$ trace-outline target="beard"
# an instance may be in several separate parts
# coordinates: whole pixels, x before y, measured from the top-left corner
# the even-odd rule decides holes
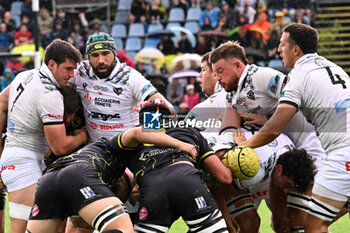
[[[99,65],[95,67],[92,67],[95,74],[95,75],[101,79],[105,79],[110,76],[110,75],[114,68],[116,64],[116,63],[114,60],[112,64],[108,66],[109,65]],[[101,67],[106,68],[106,71],[104,72],[100,72],[99,70]]]

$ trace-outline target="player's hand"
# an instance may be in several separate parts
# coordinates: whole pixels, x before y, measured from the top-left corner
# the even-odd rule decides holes
[[[80,135],[81,138],[82,136],[83,144],[87,144],[88,140],[88,134],[86,129],[84,128],[80,128],[82,129],[76,129],[74,130],[75,134],[76,135]]]
[[[197,151],[195,146],[191,144],[183,142],[179,145],[178,149],[182,150],[182,151],[186,152],[191,155],[192,158],[195,159],[197,155]]]
[[[252,125],[252,126],[256,125],[263,126],[267,121],[266,115],[261,114],[245,113],[239,113],[242,119],[243,118],[245,120],[245,124],[248,125]]]
[[[245,144],[243,143],[247,140],[245,136],[244,132],[240,131],[235,132],[235,131],[233,132],[234,136],[234,140],[239,146]]]
[[[3,182],[0,176],[0,190],[2,190],[6,188],[6,187]]]

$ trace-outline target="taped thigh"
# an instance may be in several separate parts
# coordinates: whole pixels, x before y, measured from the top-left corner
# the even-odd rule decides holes
[[[233,199],[227,202],[227,208],[231,218],[233,219],[245,212],[252,209],[255,209],[254,201],[253,200],[251,194],[244,194],[233,198]]]
[[[313,215],[314,216],[323,220],[331,222],[336,216],[340,211],[340,209],[328,204],[313,197],[311,197],[311,200],[309,206],[310,207],[309,214]]]
[[[287,206],[290,207],[302,210],[306,212],[308,212],[309,208],[309,203],[311,199],[311,197],[307,195],[296,192],[289,192],[287,198]]]
[[[113,221],[117,219],[121,216],[127,214],[127,213],[126,209],[122,203],[119,204],[114,206],[110,205],[110,206],[106,208],[97,215],[92,222],[92,226],[97,230],[101,232]]]
[[[186,224],[187,224],[189,228],[189,232],[204,233],[228,233],[227,226],[225,222],[219,209],[216,209],[211,213],[203,217],[197,218],[199,219],[189,220],[184,220]]]
[[[156,224],[140,223],[134,226],[135,233],[164,233],[168,232],[169,228],[169,227],[157,225]]]
[[[10,217],[22,220],[24,220],[28,221],[31,212],[31,208],[32,207],[21,204],[20,204],[13,202],[9,202],[9,211]]]

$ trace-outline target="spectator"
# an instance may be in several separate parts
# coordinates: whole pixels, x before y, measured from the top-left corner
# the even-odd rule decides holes
[[[302,10],[297,10],[296,14],[295,15],[295,20],[293,20],[297,23],[300,23],[310,25],[310,20],[308,20],[308,17],[303,15],[303,14]]]
[[[51,32],[53,27],[53,19],[50,15],[47,9],[43,8],[42,7],[39,11],[38,20],[38,24],[41,35],[42,36],[44,36]]]
[[[264,34],[264,39],[267,40],[269,39],[269,31],[271,28],[271,23],[267,20],[267,16],[265,12],[259,12],[256,21],[250,26],[260,28]]]
[[[157,47],[164,55],[175,54],[175,47],[173,42],[167,34],[163,34],[160,41],[157,45]]]
[[[23,24],[27,25],[28,31],[32,33],[33,35],[34,31],[34,21],[30,19],[30,17],[26,14],[22,14],[21,23],[22,24]]]
[[[215,29],[216,31],[227,34],[228,33],[230,29],[227,23],[227,19],[226,16],[223,15],[219,17],[219,21],[218,25]]]
[[[136,65],[135,69],[139,72],[144,76],[145,75],[147,71],[145,67],[145,63],[141,62],[138,62]]]
[[[77,19],[76,21],[75,19],[73,27],[73,31],[70,33],[69,37],[72,42],[72,44],[82,53],[80,54],[85,54],[85,48],[86,34],[87,32],[83,29],[81,29],[80,23]]]
[[[7,30],[6,25],[5,23],[1,23],[0,26],[0,47],[2,51],[7,51],[12,48],[11,41],[11,36],[9,32]]]
[[[152,75],[156,74],[160,74],[162,73],[161,70],[160,66],[158,64],[158,60],[156,59],[152,59],[150,64],[151,66],[149,70],[148,69],[147,74],[152,74]]]
[[[276,30],[278,34],[279,39],[281,37],[283,28],[287,25],[287,23],[284,18],[284,13],[282,12],[277,12],[275,15],[275,20],[271,27],[270,31]]]
[[[105,32],[107,33],[108,31],[107,26],[103,24],[101,20],[97,18],[94,19],[90,22],[91,28],[89,31],[89,35],[100,32]]]
[[[183,95],[184,95],[183,86],[180,84],[179,79],[175,79],[177,78],[173,79],[171,83],[168,84],[166,94],[167,94],[167,98],[177,111],[179,105],[182,101]]]
[[[68,35],[67,32],[67,28],[66,30],[63,26],[63,21],[59,19],[55,21],[54,29],[52,30],[50,38],[51,36],[51,41],[57,38],[59,38],[63,40],[67,40]]]
[[[19,27],[21,28],[16,32],[14,39],[15,46],[19,46],[20,45],[33,43],[32,36],[32,35],[28,30],[27,25],[23,24]]]
[[[32,0],[25,0],[23,6],[22,4],[21,13],[21,14],[22,19],[25,14],[28,18],[30,23],[33,19],[32,2]]]
[[[176,44],[176,47],[177,53],[191,53],[192,51],[192,47],[191,43],[187,37],[187,33],[183,32],[181,32],[181,37],[180,41]]]
[[[225,16],[226,18],[226,23],[225,27],[227,27],[230,29],[232,29],[238,26],[239,16],[239,11],[235,8],[231,8],[227,1],[223,1],[221,5],[221,10],[219,14],[219,20],[220,18],[220,17]]]
[[[218,10],[213,8],[213,4],[211,1],[207,1],[206,5],[206,9],[202,11],[199,20],[199,26],[202,27],[205,23],[205,18],[208,17],[209,17],[211,26],[214,28],[217,26],[218,22]]]
[[[129,24],[131,24],[135,22],[147,21],[147,18],[149,18],[148,3],[144,0],[134,0],[131,7],[131,11],[129,15]]]
[[[187,1],[185,0],[173,0],[173,5],[172,3],[171,8],[182,8],[184,11],[186,17],[188,6]]]
[[[253,23],[255,19],[256,11],[252,6],[250,0],[245,0],[244,2],[244,6],[242,7],[243,6],[238,7],[240,14],[241,15],[245,17],[245,23],[248,24],[253,24]]]
[[[204,24],[200,27],[201,31],[207,31],[214,30],[214,28],[211,23],[210,19],[211,18],[207,16],[205,17],[204,18]]]
[[[56,21],[60,20],[61,24],[62,24],[62,28],[66,30],[71,31],[73,23],[72,25],[72,22],[70,18],[69,18],[64,10],[65,9],[58,9],[58,10],[55,16],[56,16],[54,20],[54,28],[56,24]]]
[[[160,11],[160,7],[159,0],[157,4],[157,2],[152,2],[150,10],[150,15],[151,23],[155,24],[160,23],[164,20],[164,13]]]
[[[269,18],[270,23],[271,21],[272,23],[274,18],[276,14],[276,13],[281,12],[285,15],[289,15],[292,18],[294,18],[295,13],[296,9],[296,1],[294,0],[269,0],[267,6]]]
[[[11,11],[6,11],[4,14],[3,23],[5,23],[7,27],[7,31],[9,31],[12,37],[13,36],[14,36],[17,26],[16,28],[16,23],[14,19],[13,20],[10,12]]]
[[[198,55],[203,55],[208,52],[211,51],[210,45],[203,35],[198,34],[197,37],[197,41],[195,49],[195,53],[200,54]]]
[[[14,80],[15,76],[12,70],[8,68],[5,68],[3,76],[1,79],[1,91],[2,91]]]
[[[120,63],[125,63],[129,66],[133,68],[135,68],[135,64],[133,60],[128,56],[127,55],[124,49],[120,49],[117,53],[117,58],[119,59]]]
[[[199,96],[198,92],[195,92],[195,88],[194,85],[190,84],[189,83],[186,87],[186,93],[183,97],[182,102],[179,106],[180,112],[182,113],[186,113],[192,109],[193,107],[199,103]]]
[[[296,0],[296,7],[297,11],[300,11],[302,15],[302,19],[305,15],[306,17],[303,19],[307,22],[306,24],[310,25],[311,15],[311,0]]]
[[[267,51],[267,56],[269,60],[274,59],[278,59],[280,58],[278,53],[279,39],[278,34],[276,30],[273,30],[271,33],[269,40],[267,42],[267,47],[266,45]]]
[[[23,62],[17,57],[11,57],[8,62],[6,66],[6,68],[8,68],[12,70],[15,74],[16,75],[23,70],[24,66]]]

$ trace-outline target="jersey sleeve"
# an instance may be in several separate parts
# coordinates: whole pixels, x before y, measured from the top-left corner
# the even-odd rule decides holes
[[[40,117],[42,119],[43,125],[63,124],[63,116],[64,112],[63,97],[59,92],[60,91],[54,91],[46,93],[39,99],[38,103],[37,110]]]
[[[108,139],[109,143],[111,146],[114,152],[115,151],[131,151],[136,149],[137,148],[128,147],[124,146],[121,139],[123,134],[123,133],[124,132],[120,133],[119,134],[112,137]]]
[[[200,167],[202,167],[204,160],[210,156],[215,155],[213,150],[210,147],[207,141],[198,131],[194,129],[195,135],[197,139],[198,152],[197,159],[197,163],[198,163]]]
[[[287,80],[287,79],[285,75],[277,71],[270,68],[261,68],[263,69],[259,70],[258,78],[254,79],[254,84],[256,89],[260,91],[273,98],[278,99],[283,88]]]
[[[140,102],[144,101],[146,98],[146,97],[154,95],[157,91],[155,87],[145,78],[137,71],[135,70],[131,70],[130,75],[130,80],[129,80],[132,92],[137,101]]]
[[[289,104],[293,106],[298,109],[300,109],[299,108],[301,104],[301,90],[302,82],[297,79],[290,74],[288,76],[289,79],[288,82],[283,90],[279,99],[279,103],[281,104],[282,103]]]

